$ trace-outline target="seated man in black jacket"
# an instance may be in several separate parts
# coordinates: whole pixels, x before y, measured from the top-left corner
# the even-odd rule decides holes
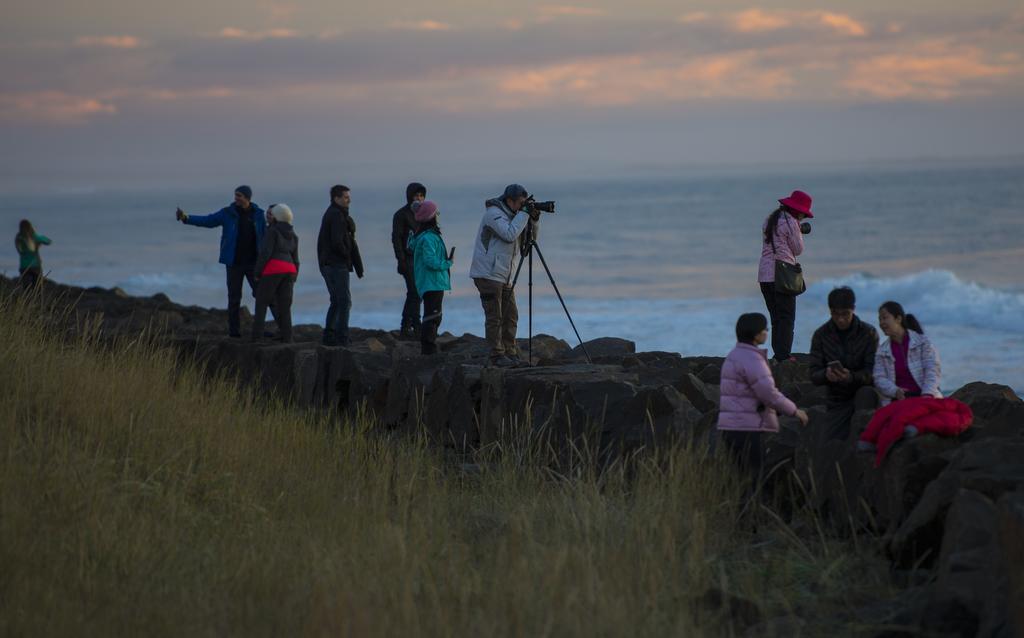
[[[852,415],[859,410],[874,409],[877,405],[877,396],[873,386],[873,370],[875,355],[879,342],[877,332],[874,327],[860,320],[855,314],[855,293],[848,286],[833,289],[828,297],[831,319],[815,331],[812,339],[810,355],[810,376],[815,385],[828,385],[827,414],[824,427],[819,429],[823,439],[848,439]]]

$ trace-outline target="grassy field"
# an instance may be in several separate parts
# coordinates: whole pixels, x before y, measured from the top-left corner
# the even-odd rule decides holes
[[[754,601],[766,620],[797,614],[806,620],[802,635],[853,635],[868,627],[834,627],[828,616],[887,595],[886,566],[869,549],[821,536],[805,513],[786,526],[764,511],[740,515],[737,504],[743,487],[728,465],[697,450],[681,447],[638,461],[636,472],[557,478],[546,470],[542,454],[526,449],[481,451],[480,472],[466,473],[415,434],[380,434],[369,416],[344,424],[254,396],[230,380],[207,378],[146,338],[102,347],[94,337],[65,338],[37,305],[0,299],[0,633],[7,635],[429,635],[536,636],[743,635],[741,620],[694,602],[713,588]],[[778,635],[798,635],[782,625]]]

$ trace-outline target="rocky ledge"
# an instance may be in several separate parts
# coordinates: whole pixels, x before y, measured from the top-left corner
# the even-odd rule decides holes
[[[581,350],[546,334],[534,338],[531,367],[504,369],[486,367],[486,343],[474,335],[441,335],[438,355],[420,356],[418,342],[400,340],[395,332],[353,329],[351,347],[322,347],[319,326],[296,326],[294,344],[224,338],[225,311],[176,305],[164,295],[134,298],[117,289],[81,289],[48,282],[43,293],[71,307],[72,329],[90,318],[106,339],[154,329],[182,356],[199,362],[211,372],[228,374],[261,391],[305,409],[326,410],[341,417],[365,409],[385,428],[424,431],[437,444],[461,453],[492,444],[521,444],[524,439],[542,442],[567,464],[584,452],[604,466],[642,449],[682,440],[713,445],[722,358],[635,351],[634,343],[612,337],[586,342],[593,361],[588,363]],[[874,454],[856,454],[852,441],[822,441],[814,424],[825,411],[825,390],[810,383],[807,367],[798,354],[796,362],[780,364],[775,373],[779,388],[812,416],[808,429],[784,418],[782,432],[768,443],[767,458],[776,471],[800,479],[801,498],[809,500],[836,532],[874,536],[891,559],[895,576],[905,588],[899,599],[872,611],[873,619],[917,631],[940,635],[1011,637],[1024,634],[1024,402],[1007,386],[973,382],[952,394],[974,409],[975,424],[956,439],[925,435],[898,443],[880,468],[873,467]],[[857,413],[852,430],[855,434],[868,422],[871,413]],[[14,289],[12,281],[0,278],[0,292]]]

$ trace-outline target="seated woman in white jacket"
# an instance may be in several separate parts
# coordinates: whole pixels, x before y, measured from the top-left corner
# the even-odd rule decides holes
[[[879,325],[883,333],[888,337],[879,347],[876,354],[873,372],[874,384],[881,396],[881,404],[886,405],[895,400],[919,396],[942,397],[939,387],[941,375],[941,370],[938,352],[924,333],[920,324],[913,315],[905,313],[903,307],[898,302],[888,301],[879,308]]]

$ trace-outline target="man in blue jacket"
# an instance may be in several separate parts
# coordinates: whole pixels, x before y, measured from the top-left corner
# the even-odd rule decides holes
[[[252,202],[252,189],[245,184],[235,189],[233,203],[209,215],[189,215],[179,208],[176,212],[176,218],[184,224],[209,228],[222,227],[219,262],[225,265],[228,293],[228,319],[229,337],[240,337],[240,310],[243,279],[248,281],[251,290],[255,290],[254,270],[266,226],[264,210]]]

